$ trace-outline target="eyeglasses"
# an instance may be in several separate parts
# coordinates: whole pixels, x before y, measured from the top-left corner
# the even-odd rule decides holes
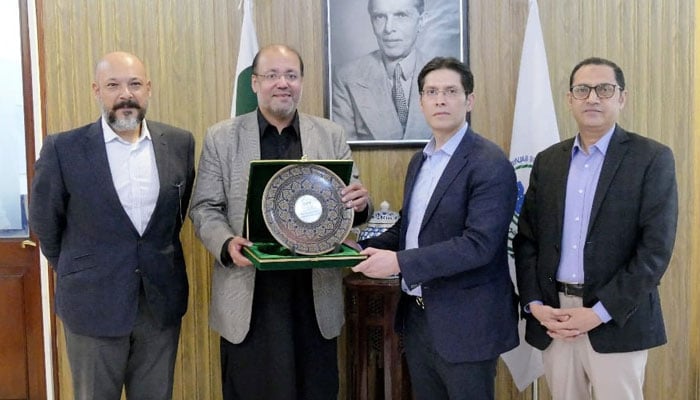
[[[592,90],[595,90],[597,97],[601,99],[607,99],[613,97],[617,88],[623,89],[616,84],[606,83],[602,83],[595,86],[584,85],[584,84],[579,85],[575,85],[570,88],[570,91],[573,97],[578,100],[584,100],[588,99]]]
[[[426,89],[421,92],[421,96],[422,95],[429,98],[437,98],[441,92],[445,97],[450,98],[454,98],[464,93],[466,91],[456,88],[448,88],[444,90],[440,90],[432,88]]]
[[[296,82],[299,78],[299,74],[291,72],[283,73],[282,74],[273,72],[265,74],[260,74],[254,73],[253,75],[257,76],[263,80],[268,81],[277,82],[280,78],[284,77],[287,82]]]

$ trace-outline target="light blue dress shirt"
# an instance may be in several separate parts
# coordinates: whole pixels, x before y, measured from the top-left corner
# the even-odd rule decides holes
[[[464,137],[468,127],[468,123],[465,123],[440,149],[436,150],[436,142],[434,136],[429,142],[423,150],[424,161],[419,171],[414,184],[408,211],[408,223],[405,249],[419,248],[418,239],[425,211],[437,184],[453,154]],[[402,277],[401,287],[403,291],[413,296],[421,296],[422,293],[420,285],[410,289]]]
[[[123,207],[137,231],[142,235],[147,227],[156,204],[159,192],[159,178],[151,136],[145,120],[141,123],[141,134],[137,142],[131,143],[118,136],[102,117],[102,126],[108,161],[113,183]]]
[[[562,251],[556,277],[558,281],[569,283],[585,283],[584,266],[584,250],[590,221],[593,202],[603,163],[615,126],[614,126],[594,144],[589,146],[587,154],[583,149],[580,142],[580,135],[576,136],[572,150],[570,166],[567,182],[562,238],[561,247]],[[612,318],[599,300],[594,306],[593,309],[603,322],[607,322]]]

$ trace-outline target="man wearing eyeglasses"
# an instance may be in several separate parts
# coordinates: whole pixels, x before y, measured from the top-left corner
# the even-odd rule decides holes
[[[180,234],[187,211],[194,178],[194,138],[191,132],[145,118],[150,101],[152,84],[144,64],[136,55],[116,50],[104,55],[95,65],[92,92],[101,112],[101,118],[90,124],[46,137],[36,164],[29,205],[29,222],[55,274],[55,309],[62,322],[75,400],[119,400],[124,392],[126,399],[170,400],[173,396],[173,384],[182,317],[187,311],[189,287]]]
[[[542,151],[535,159],[514,245],[517,277],[521,303],[527,323],[526,341],[543,351],[546,378],[554,399],[641,399],[648,349],[666,343],[666,338],[658,290],[659,283],[668,266],[674,244],[677,221],[678,203],[673,154],[669,148],[657,142],[621,128],[616,122],[628,96],[622,70],[613,62],[599,58],[588,58],[575,66],[570,76],[569,107],[578,127],[578,135]]]
[[[490,400],[494,398],[494,380],[498,356],[518,345],[517,303],[509,273],[507,250],[507,233],[516,199],[516,181],[514,171],[507,157],[497,145],[474,132],[465,119],[475,102],[473,75],[458,59],[438,57],[427,63],[418,75],[421,108],[432,132],[432,138],[423,150],[413,157],[408,166],[401,217],[395,225],[382,235],[360,242],[369,258],[352,269],[371,277],[381,278],[400,273],[403,293],[397,310],[396,328],[402,334],[415,399]]]
[[[301,97],[304,69],[302,58],[295,50],[283,45],[271,45],[260,50],[253,60],[252,90],[257,94],[258,107],[256,111],[220,122],[210,127],[206,135],[199,164],[190,214],[196,234],[215,259],[213,267],[210,324],[221,336],[220,346],[223,399],[298,399],[321,400],[337,398],[339,383],[337,363],[337,342],[344,320],[341,269],[307,269],[284,271],[257,271],[241,252],[243,247],[252,245],[243,232],[250,161],[261,159],[299,160],[304,156],[310,160],[352,159],[342,128],[331,121],[298,112],[297,107]],[[354,167],[352,181],[341,193],[347,208],[354,208],[356,224],[365,222],[370,212],[367,190],[358,181],[358,171]]]
[[[333,119],[346,129],[349,140],[357,141],[372,140],[396,140],[429,139],[430,131],[422,115],[419,104],[419,95],[415,77],[420,68],[430,59],[416,49],[415,44],[424,23],[424,0],[369,0],[367,8],[379,49],[339,68],[333,76],[333,102],[332,107]]]

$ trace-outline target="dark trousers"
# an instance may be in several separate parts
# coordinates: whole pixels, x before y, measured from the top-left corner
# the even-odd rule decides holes
[[[160,327],[149,312],[143,292],[139,300],[137,321],[130,335],[119,337],[94,337],[75,334],[66,326],[64,330],[66,339],[66,348],[73,380],[74,400],[119,400],[124,387],[127,399],[168,400],[172,398],[173,378],[181,324],[165,328]]]
[[[324,339],[319,330],[314,309],[310,270],[294,271],[257,271],[250,329],[243,343],[233,344],[221,338],[221,357],[223,396],[224,400],[324,400],[337,399],[338,389],[337,344],[335,339]]]
[[[415,400],[437,400],[441,399],[460,400],[494,400],[495,378],[497,358],[479,362],[450,363],[440,356],[436,351],[426,318],[426,311],[417,306],[411,298],[404,314],[404,333],[403,337],[407,362],[411,379],[411,385]]]

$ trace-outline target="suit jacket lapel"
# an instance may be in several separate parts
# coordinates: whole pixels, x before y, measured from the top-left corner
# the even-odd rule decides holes
[[[302,157],[305,157],[310,160],[316,160],[321,159],[316,143],[324,139],[317,137],[320,134],[316,130],[315,126],[308,118],[299,112],[299,125],[300,133],[305,132],[299,136],[301,136],[302,148]]]
[[[83,153],[87,158],[89,163],[92,167],[92,171],[96,176],[97,181],[104,183],[105,191],[112,197],[118,197],[117,193],[114,187],[107,156],[105,143],[100,120],[89,127],[85,138]]]
[[[413,157],[407,168],[406,179],[404,187],[404,194],[403,209],[408,211],[408,206],[410,203],[411,197],[417,176],[420,169],[422,165],[424,158],[422,150],[413,156]]]
[[[89,127],[85,139],[83,153],[87,158],[95,177],[101,188],[104,199],[109,205],[112,208],[128,223],[134,233],[138,235],[138,232],[132,222],[122,205],[115,187],[109,165],[103,131],[101,125],[101,118]]]
[[[593,201],[587,235],[590,233],[595,221],[597,215],[609,189],[616,172],[620,165],[627,151],[627,147],[625,143],[628,139],[627,133],[617,125],[609,144],[603,163]]]
[[[159,202],[163,192],[164,187],[163,183],[169,182],[169,176],[170,168],[168,168],[170,160],[170,153],[168,150],[168,141],[167,143],[165,132],[157,127],[149,125],[149,129],[151,136],[153,148],[154,151],[160,185],[161,187],[159,195]]]
[[[359,112],[369,131],[372,132],[395,132],[398,136],[391,139],[401,139],[401,134],[402,128],[392,100],[392,95],[387,86],[387,77],[382,62],[377,57],[373,57],[374,65],[370,64],[364,65],[362,70],[358,72],[358,76],[366,77],[365,79],[359,80],[351,86],[354,92],[354,97],[361,100],[356,103]]]
[[[240,156],[249,157],[245,164],[249,164],[253,160],[258,160],[261,158],[260,143],[260,130],[258,120],[257,111],[237,117],[242,119],[241,131],[235,133],[236,137],[239,141],[238,146],[244,148],[244,151],[231,151],[231,156],[235,157]],[[246,176],[245,178],[247,183],[248,176]],[[301,128],[301,121],[300,123],[300,130]]]
[[[410,95],[408,103],[409,107],[409,114],[403,139],[410,140],[421,140],[430,139],[431,135],[431,130],[426,121],[420,103],[420,95],[417,80],[417,78],[421,70],[430,59],[424,57],[421,53],[417,53],[413,76],[410,87]]]
[[[473,149],[473,144],[474,138],[472,128],[468,128],[462,140],[451,157],[437,184],[429,201],[421,225],[421,230],[425,226],[436,209],[439,202],[457,176],[465,169],[469,162],[469,155]]]
[[[557,225],[556,232],[562,232],[563,228],[564,210],[565,206],[566,192],[568,177],[570,167],[571,155],[574,139],[570,139],[567,141],[563,142],[559,152],[555,154],[555,158],[552,165],[543,167],[551,170],[553,183],[552,187],[558,188],[559,192],[554,194],[554,203],[550,205],[553,207],[552,211],[556,217]],[[561,245],[557,242],[557,246]]]
[[[170,152],[168,149],[167,136],[163,130],[153,124],[149,124],[148,127],[151,137],[152,143],[158,175],[159,185],[159,192],[156,204],[149,222],[144,231],[144,236],[151,227],[153,220],[157,218],[156,215],[161,207],[165,197],[171,188],[170,184],[171,180],[169,176],[171,168],[169,168],[170,162]]]

